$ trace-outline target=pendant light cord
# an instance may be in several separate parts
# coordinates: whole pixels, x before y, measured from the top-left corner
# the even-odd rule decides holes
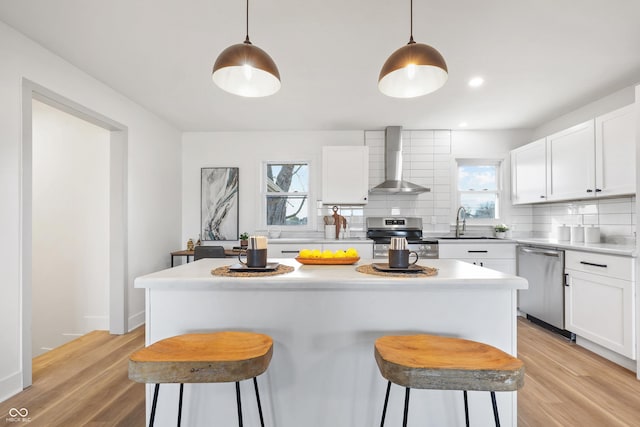
[[[248,33],[249,23],[249,0],[247,0],[246,3],[246,37],[244,43],[247,44],[251,44]]]
[[[414,44],[415,42],[413,38],[413,0],[411,0],[410,3],[410,40],[408,44]]]

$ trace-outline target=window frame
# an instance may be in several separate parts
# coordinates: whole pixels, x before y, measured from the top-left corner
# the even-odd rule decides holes
[[[315,216],[311,203],[312,199],[312,182],[313,168],[311,160],[266,160],[262,161],[260,185],[261,209],[261,213],[260,226],[267,230],[284,230],[293,231],[298,230],[303,231],[313,229]],[[267,201],[268,197],[273,195],[286,196],[293,196],[298,197],[305,194],[307,198],[307,211],[308,215],[307,224],[291,225],[267,225]],[[267,191],[267,184],[268,182],[267,173],[269,165],[286,165],[289,164],[306,165],[308,169],[308,173],[307,192],[288,192],[276,193]]]
[[[471,192],[458,189],[459,177],[459,166],[496,166],[496,190],[489,190],[485,193],[495,193],[496,196],[495,203],[496,201],[495,218],[466,218],[467,225],[493,225],[504,217],[503,195],[504,189],[504,159],[500,158],[455,158],[453,164],[453,178],[452,199],[456,201],[452,208],[452,214],[454,224],[455,222],[455,216],[461,204],[461,195]]]

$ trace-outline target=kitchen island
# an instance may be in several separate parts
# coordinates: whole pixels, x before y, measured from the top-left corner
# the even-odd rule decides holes
[[[439,269],[437,275],[426,277],[387,277],[356,272],[356,266],[380,261],[361,260],[355,265],[302,265],[293,259],[269,259],[295,268],[293,272],[269,277],[224,277],[211,275],[211,270],[231,263],[226,259],[204,259],[137,278],[134,287],[146,289],[146,344],[181,333],[226,330],[250,330],[270,335],[274,341],[273,359],[267,372],[258,378],[267,427],[365,427],[379,424],[386,383],[378,371],[374,357],[373,344],[379,336],[391,334],[429,333],[460,337],[485,342],[516,356],[516,291],[527,287],[527,280],[455,260],[424,260],[419,264]],[[197,384],[185,386],[184,426],[237,425],[234,384]],[[410,425],[464,426],[462,392],[415,390],[411,395]],[[156,419],[156,426],[176,425],[178,385],[166,385],[161,388]],[[489,425],[493,422],[489,392],[469,392],[472,425]],[[516,393],[497,393],[502,426],[517,426]],[[258,426],[259,422],[251,381],[241,383],[245,426]],[[402,421],[403,388],[393,386],[387,416],[387,425],[397,425]],[[152,387],[147,385],[147,416],[150,411]]]

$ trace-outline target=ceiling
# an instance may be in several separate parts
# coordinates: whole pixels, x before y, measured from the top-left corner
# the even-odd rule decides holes
[[[305,130],[347,130],[380,129],[391,124],[416,129],[459,129],[460,122],[468,122],[468,129],[505,129],[532,128],[598,98],[640,82],[640,1],[632,0],[482,0],[414,0],[414,38],[439,50],[447,61],[450,75],[447,84],[437,92],[415,99],[396,99],[383,96],[377,89],[377,76],[386,58],[409,40],[409,1],[371,0],[251,0],[249,33],[252,43],[268,52],[279,67],[283,88],[272,97],[247,99],[225,93],[211,82],[211,69],[217,55],[228,46],[245,40],[245,2],[236,0],[4,0],[0,2],[0,19],[66,60],[184,131]],[[476,74],[485,78],[484,86],[472,90],[466,82]]]

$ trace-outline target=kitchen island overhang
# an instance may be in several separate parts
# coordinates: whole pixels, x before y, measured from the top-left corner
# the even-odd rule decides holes
[[[525,279],[454,260],[429,260],[419,263],[438,269],[438,275],[426,277],[382,277],[357,272],[354,265],[339,266],[303,265],[292,259],[272,260],[294,267],[294,271],[283,275],[264,277],[224,277],[211,275],[213,269],[231,263],[224,259],[205,259],[137,278],[134,286],[146,289],[146,344],[180,333],[225,330],[252,330],[270,335],[274,340],[274,353],[271,365],[265,374],[258,378],[264,391],[263,403],[267,425],[284,427],[369,426],[379,423],[386,382],[378,372],[373,355],[373,344],[376,338],[389,334],[427,333],[461,337],[493,345],[516,356],[516,297],[518,289],[526,289],[527,283]],[[235,425],[236,421],[235,397],[231,385],[225,384],[192,385],[186,396],[183,418],[188,425]],[[410,422],[445,426],[465,423],[461,392],[416,390],[412,395]],[[176,420],[178,387],[167,386],[159,403],[156,425],[173,425]],[[470,393],[471,418],[479,425],[493,420],[489,393]],[[503,426],[517,425],[516,393],[497,393]],[[246,425],[257,425],[258,419],[249,383],[242,385]],[[392,392],[388,415],[390,426],[401,419],[403,392],[397,386]],[[360,260],[358,265],[368,264],[374,260]]]

